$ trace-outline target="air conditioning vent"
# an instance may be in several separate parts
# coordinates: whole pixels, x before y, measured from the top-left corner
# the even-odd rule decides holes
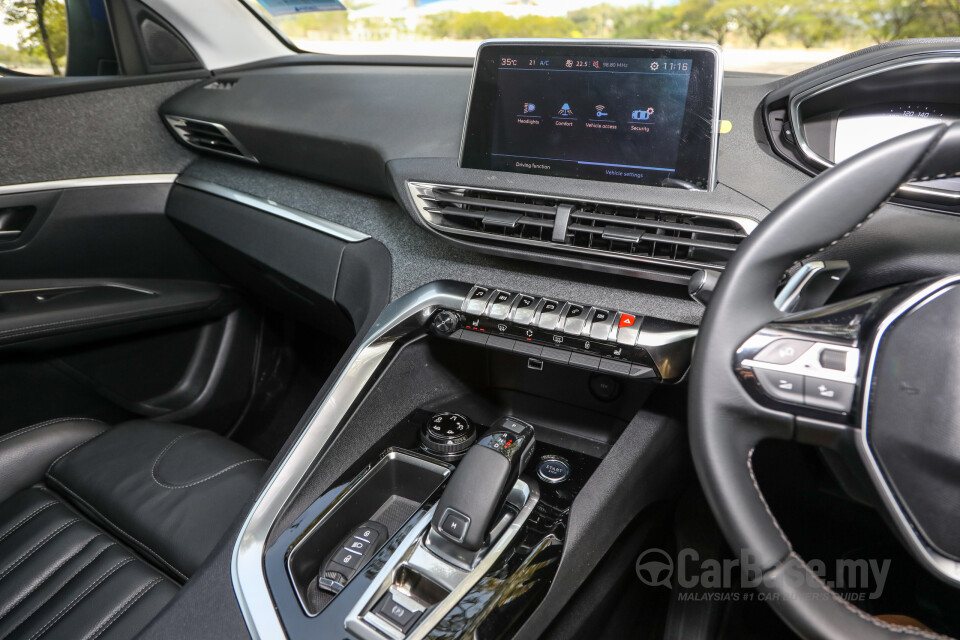
[[[191,147],[256,162],[256,158],[246,150],[236,138],[224,125],[195,119],[169,115],[165,117],[168,124],[177,136],[185,143]]]
[[[409,183],[410,190],[421,216],[427,224],[441,233],[459,236],[479,244],[494,245],[523,244],[559,252],[589,254],[596,260],[611,263],[641,263],[646,271],[655,270],[664,280],[684,282],[693,271],[700,269],[722,270],[740,243],[755,225],[752,220],[656,207],[582,201],[486,189],[417,183]]]
[[[216,80],[205,85],[202,89],[209,90],[214,90],[225,91],[232,90],[236,85],[238,81],[236,80]]]

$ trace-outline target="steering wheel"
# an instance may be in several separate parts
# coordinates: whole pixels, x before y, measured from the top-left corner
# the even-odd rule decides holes
[[[952,586],[960,585],[960,449],[960,412],[954,399],[960,378],[960,347],[955,318],[960,317],[960,275],[918,281],[801,313],[785,314],[773,302],[784,272],[862,226],[904,183],[960,176],[960,124],[931,126],[890,140],[829,169],[780,205],[742,243],[719,282],[701,323],[690,378],[689,422],[691,447],[700,481],[730,547],[750,553],[762,575],[755,581],[764,598],[793,630],[806,639],[946,637],[916,628],[889,624],[861,610],[832,591],[792,548],[761,494],[752,466],[753,449],[766,438],[823,444],[849,437],[901,541],[922,565]]]

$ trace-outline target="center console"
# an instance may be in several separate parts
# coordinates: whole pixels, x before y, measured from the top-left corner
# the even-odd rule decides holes
[[[312,415],[251,511],[234,551],[232,579],[253,637],[346,638],[357,640],[520,637],[555,616],[632,519],[677,485],[682,433],[672,421],[645,408],[656,388],[667,396],[683,375],[696,329],[609,307],[585,305],[542,294],[519,292],[488,285],[438,282],[407,295],[389,306]]]

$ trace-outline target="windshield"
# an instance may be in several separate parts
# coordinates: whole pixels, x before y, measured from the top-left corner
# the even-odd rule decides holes
[[[869,45],[904,38],[960,35],[960,0],[726,0],[619,0],[592,3],[588,0],[343,0],[247,0],[300,50],[345,55],[384,55],[473,56],[480,41],[490,38],[554,38],[659,39],[713,41],[723,45],[726,70],[790,74]]]

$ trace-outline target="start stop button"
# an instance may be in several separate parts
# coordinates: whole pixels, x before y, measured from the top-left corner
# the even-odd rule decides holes
[[[552,455],[547,455],[542,457],[538,463],[537,470],[538,477],[544,482],[551,484],[556,484],[567,480],[570,474],[570,466],[569,462],[560,456]]]

